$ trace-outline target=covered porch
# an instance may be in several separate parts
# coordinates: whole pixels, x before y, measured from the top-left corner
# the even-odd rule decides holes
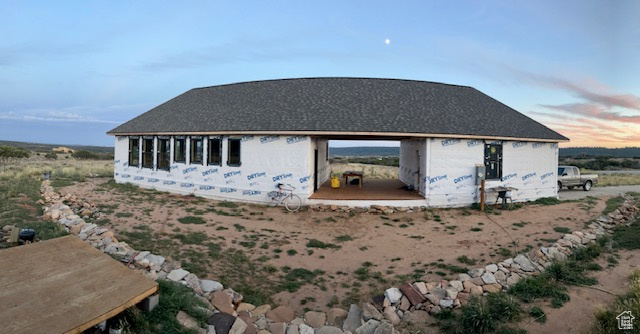
[[[393,200],[424,200],[425,198],[419,194],[417,190],[408,190],[405,184],[397,179],[367,179],[365,175],[361,188],[356,184],[345,184],[341,178],[341,183],[339,188],[332,188],[330,180],[323,183],[309,198],[312,200],[369,200],[373,201],[380,200],[388,201]]]

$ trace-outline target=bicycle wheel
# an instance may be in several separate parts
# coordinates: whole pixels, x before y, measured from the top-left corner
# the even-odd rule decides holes
[[[300,197],[296,195],[292,194],[286,198],[285,201],[285,206],[288,211],[292,212],[296,212],[300,209],[301,205],[302,202]]]
[[[266,204],[269,206],[274,207],[278,205],[280,200],[279,197],[279,195],[277,191],[272,191],[267,194],[267,198],[271,201]]]

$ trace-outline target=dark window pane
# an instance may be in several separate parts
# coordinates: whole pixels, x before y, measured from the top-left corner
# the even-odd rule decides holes
[[[174,138],[174,162],[186,162],[186,150],[185,139],[183,138]]]
[[[158,139],[157,162],[158,169],[163,170],[170,170],[170,152],[169,139]]]
[[[153,168],[153,139],[151,138],[144,138],[142,144],[143,146],[142,151],[143,149],[142,166],[144,168]]]
[[[211,165],[221,165],[221,140],[219,139],[209,139],[208,146],[208,164]]]
[[[231,166],[240,166],[241,164],[241,143],[240,139],[229,139],[228,142],[229,146],[228,155],[228,165]]]
[[[203,142],[202,138],[193,138],[191,139],[190,148],[190,163],[193,164],[202,164],[203,160]]]
[[[139,167],[139,138],[129,138],[129,160],[128,162],[129,166],[135,167]]]

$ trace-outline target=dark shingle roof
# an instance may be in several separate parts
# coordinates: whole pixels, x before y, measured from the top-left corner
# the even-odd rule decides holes
[[[567,138],[492,98],[471,87],[419,81],[388,79],[358,78],[302,78],[249,82],[192,89],[111,130],[109,134],[173,133],[260,132],[286,132],[371,133],[432,134],[491,137],[542,139],[553,141],[563,141]]]

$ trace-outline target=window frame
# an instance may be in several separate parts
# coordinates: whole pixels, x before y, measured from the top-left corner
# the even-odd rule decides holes
[[[207,138],[207,165],[218,166],[222,166],[222,143],[223,141],[221,137],[211,137]],[[213,147],[217,147],[218,149],[218,158],[217,162],[212,162],[212,151],[211,151]],[[217,141],[217,145],[212,145]]]
[[[140,168],[140,138],[141,137],[138,136],[134,137],[129,137],[129,146],[128,165],[129,167],[133,167]],[[132,145],[132,141],[136,141],[135,150],[135,159],[136,163],[132,165],[132,156],[133,158],[132,152],[133,154],[132,149],[134,146]]]
[[[242,144],[241,146],[242,139],[240,138],[228,138],[227,163],[227,165],[231,167],[240,167],[241,165],[241,150]],[[238,146],[237,151],[238,149],[237,156],[237,164],[236,161],[232,162],[232,143],[237,143]]]
[[[156,163],[156,170],[162,170],[169,171],[171,164],[171,156],[170,137],[157,136]],[[162,151],[163,146],[162,143],[165,143],[166,151]],[[166,161],[166,166],[162,166],[162,161]]]
[[[141,164],[142,168],[154,169],[154,137],[147,137],[143,136],[142,139],[142,159]],[[147,156],[150,156],[150,165],[145,164]],[[148,151],[144,150],[149,142],[150,140],[151,146]]]
[[[503,174],[503,143],[485,143],[484,150],[485,180],[502,180]],[[492,148],[496,148],[496,152],[492,153],[491,150]],[[491,163],[495,163],[495,168],[491,168]]]
[[[184,136],[174,136],[173,139],[173,162],[176,163],[186,163],[186,158],[187,154],[186,147],[186,137]],[[182,159],[177,158],[179,153],[182,153]],[[178,150],[178,142],[182,142],[180,150],[179,148]]]
[[[204,161],[204,140],[202,136],[190,136],[189,139],[189,164],[203,165]],[[198,141],[200,142],[199,159],[200,160],[195,161],[194,158],[195,149],[197,145],[194,145],[194,142],[196,142]]]

